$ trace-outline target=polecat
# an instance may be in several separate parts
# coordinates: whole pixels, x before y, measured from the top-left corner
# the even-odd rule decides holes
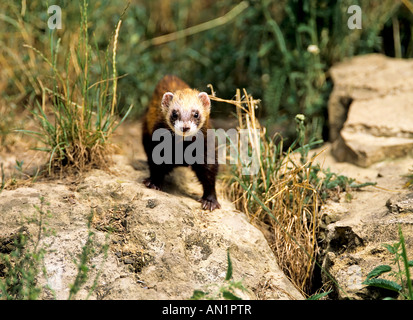
[[[175,162],[171,164],[156,164],[153,159],[153,150],[159,142],[152,139],[153,132],[158,129],[167,129],[173,136],[177,135],[185,137],[188,136],[193,136],[200,131],[203,133],[204,145],[204,159],[203,163],[191,163],[190,165],[203,187],[203,195],[200,201],[203,209],[213,210],[221,207],[217,200],[215,186],[216,177],[218,170],[218,161],[212,164],[208,164],[206,147],[207,131],[210,127],[209,119],[211,103],[207,93],[198,91],[189,87],[186,83],[177,77],[172,75],[166,75],[160,80],[155,89],[151,100],[143,119],[142,133],[143,145],[147,155],[150,172],[150,177],[144,180],[144,184],[149,188],[161,190],[164,177],[177,166],[190,166],[185,160],[179,164]]]

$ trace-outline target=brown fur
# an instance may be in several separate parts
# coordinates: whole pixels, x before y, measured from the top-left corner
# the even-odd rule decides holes
[[[151,135],[154,131],[155,124],[165,121],[164,120],[163,114],[160,108],[163,94],[166,92],[171,92],[173,93],[179,90],[186,89],[190,88],[184,81],[177,77],[172,75],[165,75],[159,82],[156,86],[149,105],[143,119],[143,132]]]
[[[166,114],[168,110],[162,107],[162,97],[167,92],[173,93],[173,101],[177,100],[182,108],[189,109],[195,104],[199,107],[199,111],[202,112],[202,123],[198,124],[206,140],[206,133],[210,126],[209,117],[210,109],[204,109],[202,100],[209,100],[206,95],[198,97],[199,91],[192,89],[183,81],[177,77],[172,75],[167,75],[160,80],[155,89],[150,103],[143,118],[142,134],[143,144],[147,155],[150,172],[150,177],[144,181],[145,185],[150,188],[160,190],[164,176],[170,172],[176,165],[175,164],[169,165],[165,164],[157,165],[152,161],[152,153],[153,149],[156,144],[152,140],[152,135],[155,130],[161,128],[165,128],[173,131]],[[214,210],[221,207],[216,198],[215,180],[218,170],[218,164],[206,164],[206,160],[204,164],[193,164],[191,167],[197,176],[203,187],[204,193],[200,201],[204,209]],[[204,146],[208,145],[205,141]],[[207,153],[205,149],[205,158]]]

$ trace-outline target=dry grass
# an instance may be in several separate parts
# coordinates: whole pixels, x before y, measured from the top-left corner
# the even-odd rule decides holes
[[[23,46],[38,56],[47,65],[50,75],[44,79],[39,78],[37,81],[41,88],[41,100],[32,112],[39,126],[39,131],[23,130],[19,131],[36,137],[43,146],[37,149],[48,153],[48,162],[46,171],[47,175],[80,173],[95,167],[107,169],[110,162],[108,156],[114,148],[109,141],[112,134],[129,113],[131,106],[124,117],[119,121],[117,114],[118,101],[117,92],[117,84],[118,78],[116,64],[119,31],[121,26],[122,20],[118,22],[105,51],[99,50],[94,44],[88,28],[88,2],[85,0],[81,8],[80,26],[74,38],[70,43],[64,64],[60,63],[59,52],[66,46],[61,46],[61,39],[54,40],[54,34],[49,38],[51,49],[49,55],[28,44]]]
[[[211,97],[211,99],[236,105],[239,125],[238,129],[246,129],[250,132],[249,143],[249,152],[259,152],[260,169],[257,175],[241,175],[242,167],[239,163],[231,166],[231,172],[223,177],[228,186],[227,191],[228,195],[234,202],[237,208],[246,213],[252,222],[259,226],[265,225],[270,232],[266,232],[268,240],[282,269],[299,290],[306,293],[311,286],[312,276],[315,264],[315,257],[318,251],[316,237],[319,220],[319,210],[320,200],[317,188],[319,188],[310,177],[310,172],[314,158],[308,159],[301,158],[291,151],[283,152],[283,139],[278,135],[272,138],[267,137],[265,128],[261,127],[254,113],[259,102],[253,99],[244,89],[242,99],[240,90],[237,90],[236,99],[230,101]],[[258,128],[259,135],[256,134]]]

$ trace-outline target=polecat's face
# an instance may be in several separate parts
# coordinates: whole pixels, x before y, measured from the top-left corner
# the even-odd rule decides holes
[[[176,134],[183,136],[193,136],[200,130],[209,116],[211,103],[208,95],[204,92],[199,93],[198,91],[190,89],[183,89],[185,90],[180,90],[174,93],[168,92],[163,95],[162,102],[162,108],[167,123]]]

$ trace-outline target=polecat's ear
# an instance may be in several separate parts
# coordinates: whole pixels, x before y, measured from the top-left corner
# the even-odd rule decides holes
[[[210,98],[209,97],[207,93],[205,92],[200,92],[198,96],[201,101],[203,104],[205,108],[205,109],[209,110],[211,106]]]
[[[173,94],[171,92],[167,92],[163,95],[162,99],[161,106],[166,109],[168,109],[173,98]]]

